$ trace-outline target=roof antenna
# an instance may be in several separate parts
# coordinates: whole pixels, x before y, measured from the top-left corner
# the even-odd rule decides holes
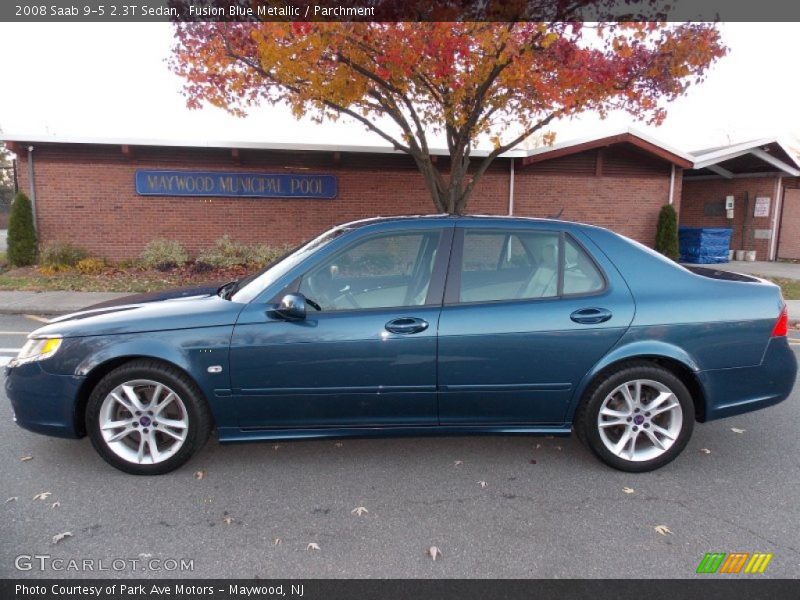
[[[559,219],[563,213],[564,212],[564,208],[562,205],[562,207],[558,213],[557,214],[548,216],[547,218],[552,219]]]

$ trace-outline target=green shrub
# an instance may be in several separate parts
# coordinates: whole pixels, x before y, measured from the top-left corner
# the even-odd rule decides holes
[[[149,242],[140,256],[143,266],[150,268],[155,268],[161,270],[167,270],[186,263],[189,259],[189,255],[183,246],[179,242],[162,238],[158,238]]]
[[[7,257],[10,264],[14,266],[27,266],[35,263],[37,256],[37,235],[34,227],[32,207],[31,202],[25,194],[20,191],[14,199],[10,210],[8,232],[8,248]]]
[[[679,258],[677,214],[672,205],[667,204],[661,207],[658,219],[655,249],[664,255],[674,260]]]
[[[267,265],[286,253],[290,249],[286,246],[271,246],[263,244],[249,247],[247,257],[247,265],[254,268],[260,268]]]
[[[200,261],[195,261],[191,267],[192,272],[200,274],[209,272],[214,270],[213,266],[207,263]]]
[[[235,241],[227,234],[215,241],[213,245],[200,253],[197,258],[198,262],[205,263],[217,268],[228,268],[238,266],[247,265],[249,261],[249,248],[245,245]]]
[[[39,258],[39,264],[43,266],[53,267],[57,269],[65,267],[74,267],[81,261],[88,258],[89,254],[87,250],[81,247],[68,243],[61,243],[57,242],[46,245],[41,251]]]
[[[202,251],[198,256],[195,264],[197,272],[202,272],[210,268],[230,268],[240,266],[245,266],[253,268],[260,268],[272,262],[287,252],[287,246],[272,246],[264,244],[249,245],[235,241],[227,234],[226,234],[214,242],[212,246]]]
[[[127,258],[129,259],[123,259],[115,263],[115,265],[118,269],[123,270],[131,269],[137,267],[139,264],[139,260],[133,259]]]
[[[56,266],[44,265],[37,268],[38,272],[43,275],[49,277],[56,275],[57,273],[71,270],[71,267],[61,266]]]
[[[84,258],[75,265],[78,272],[89,275],[94,274],[99,274],[104,270],[106,265],[104,260],[93,258]]]

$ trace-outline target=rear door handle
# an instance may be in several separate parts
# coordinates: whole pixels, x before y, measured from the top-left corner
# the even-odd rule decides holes
[[[586,308],[574,311],[570,316],[571,320],[577,323],[586,324],[597,324],[605,322],[611,319],[612,315],[611,311],[601,308]]]
[[[411,317],[402,317],[400,318],[394,319],[386,323],[385,329],[390,332],[400,334],[414,334],[426,330],[429,325],[424,319]]]

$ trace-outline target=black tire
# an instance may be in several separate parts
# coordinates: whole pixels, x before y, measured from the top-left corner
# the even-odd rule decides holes
[[[581,441],[586,444],[593,453],[608,465],[616,469],[628,472],[643,472],[655,470],[674,460],[683,451],[691,436],[694,425],[694,404],[690,393],[682,381],[670,371],[653,363],[643,361],[624,363],[619,369],[608,372],[599,377],[588,389],[576,414],[574,424],[576,433]],[[620,457],[612,452],[603,441],[598,423],[598,416],[603,403],[608,395],[623,384],[635,380],[651,380],[666,386],[675,395],[682,412],[682,420],[679,432],[673,443],[661,455],[649,460],[636,461]]]
[[[88,400],[85,417],[86,430],[95,449],[106,462],[124,472],[136,475],[160,475],[174,470],[186,463],[207,441],[212,427],[212,419],[205,398],[193,380],[181,370],[159,361],[148,359],[137,359],[119,366],[103,377],[93,390]],[[185,439],[177,452],[162,462],[151,464],[139,464],[126,460],[110,449],[101,432],[100,425],[100,413],[103,402],[112,390],[125,382],[145,379],[160,383],[173,390],[183,403],[188,419],[188,429]]]

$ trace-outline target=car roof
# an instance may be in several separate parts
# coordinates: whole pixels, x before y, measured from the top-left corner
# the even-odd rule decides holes
[[[557,223],[572,228],[593,227],[584,224],[556,219],[501,215],[481,215],[477,214],[471,215],[429,214],[415,215],[380,216],[357,220],[339,225],[345,229],[353,229],[371,225],[402,221],[426,223],[440,221],[495,222],[499,224],[528,222],[533,223]]]

